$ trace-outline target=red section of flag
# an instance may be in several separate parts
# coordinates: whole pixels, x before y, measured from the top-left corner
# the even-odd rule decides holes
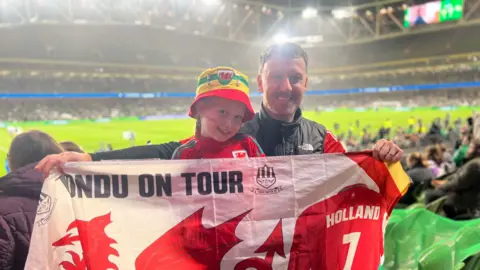
[[[265,259],[256,258],[256,257],[246,259],[240,262],[235,266],[234,270],[245,270],[249,269],[266,270],[273,270],[273,259],[276,253],[277,254],[286,259],[284,248],[284,244],[282,224],[282,220],[280,220],[270,235],[265,241],[254,253],[266,253]]]
[[[282,225],[282,220],[280,220],[275,228],[267,239],[262,246],[258,248],[255,252],[256,253],[266,253],[266,258],[265,260],[270,264],[274,263],[273,262],[273,258],[275,254],[276,253],[285,259],[284,245]]]
[[[109,260],[109,256],[119,256],[119,252],[110,246],[117,243],[115,240],[107,236],[104,229],[112,222],[111,219],[110,213],[96,217],[89,221],[75,220],[68,226],[66,232],[77,230],[78,234],[72,236],[73,232],[67,234],[52,244],[53,247],[61,247],[73,245],[77,242],[80,242],[83,252],[83,259],[80,255],[73,251],[67,251],[67,253],[71,255],[73,262],[64,261],[59,264],[66,270],[102,270],[109,269],[118,270],[117,266]]]
[[[205,228],[202,222],[203,212],[204,208],[202,208],[186,218],[163,235],[141,253],[135,262],[136,269],[141,269],[158,270],[163,269],[214,270],[219,270],[221,261],[226,253],[233,247],[242,241],[236,237],[235,230],[240,222],[251,210],[229,220],[224,223],[212,228]]]

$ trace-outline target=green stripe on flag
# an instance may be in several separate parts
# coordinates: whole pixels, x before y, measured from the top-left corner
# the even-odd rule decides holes
[[[208,76],[201,78],[198,82],[197,88],[204,84],[212,81],[219,80],[218,75],[216,74]],[[244,77],[236,75],[233,75],[232,77],[232,81],[237,80],[244,84],[244,85],[248,87],[248,82]]]

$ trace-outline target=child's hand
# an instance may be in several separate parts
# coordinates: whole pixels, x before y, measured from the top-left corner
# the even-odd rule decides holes
[[[41,171],[45,178],[46,178],[54,167],[63,172],[63,167],[65,163],[70,162],[81,162],[81,161],[85,162],[92,161],[90,154],[84,153],[68,152],[64,152],[59,154],[48,155],[39,162],[35,168],[36,170]]]

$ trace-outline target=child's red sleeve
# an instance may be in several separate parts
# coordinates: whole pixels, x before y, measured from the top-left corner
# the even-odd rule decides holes
[[[185,144],[194,138],[196,137],[194,135],[187,138],[182,140],[180,140],[180,142],[183,146]]]
[[[248,156],[251,157],[265,157],[265,155],[262,149],[256,139],[250,136],[247,137],[248,149]]]

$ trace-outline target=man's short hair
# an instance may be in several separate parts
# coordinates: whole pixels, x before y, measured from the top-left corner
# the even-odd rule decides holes
[[[8,156],[9,167],[13,171],[32,163],[38,162],[48,155],[53,154],[58,154],[63,152],[62,148],[49,134],[36,130],[32,130],[20,134],[15,137],[12,142],[9,149]]]
[[[284,43],[282,44],[275,44],[270,46],[261,53],[260,60],[260,67],[259,71],[261,72],[266,62],[273,56],[280,56],[286,58],[293,59],[302,58],[304,61],[307,68],[308,66],[308,56],[304,49],[300,46],[294,43]]]

